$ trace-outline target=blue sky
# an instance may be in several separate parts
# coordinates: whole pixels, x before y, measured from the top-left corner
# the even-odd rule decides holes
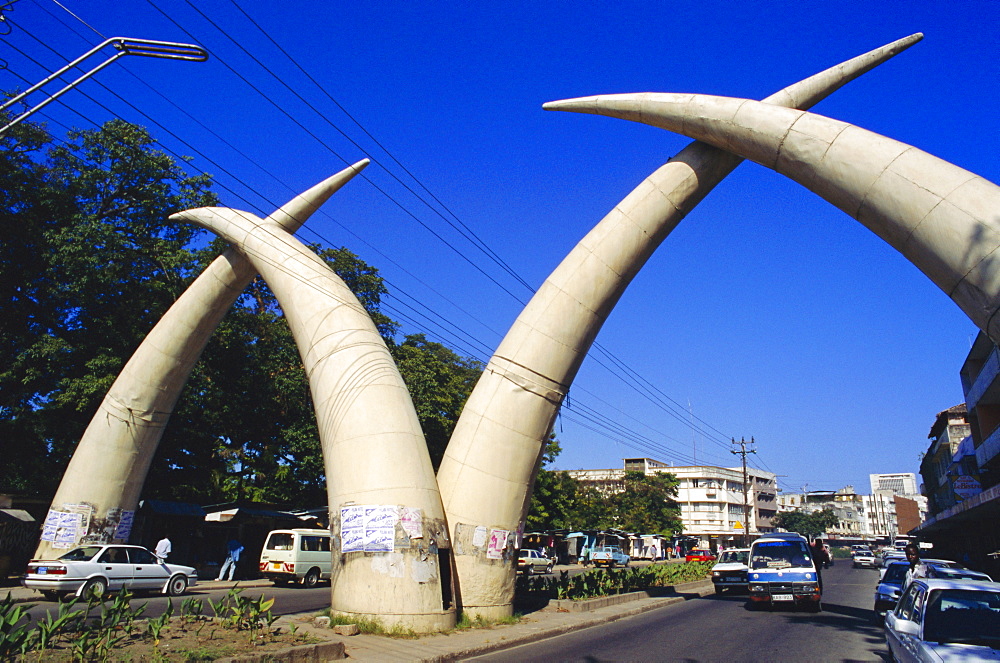
[[[19,0],[6,15],[10,34],[0,37],[0,84],[6,90],[35,81],[109,36],[201,43],[212,56],[200,64],[125,57],[43,112],[54,134],[116,116],[148,126],[168,151],[194,157],[190,168],[215,174],[224,204],[263,214],[346,164],[368,156],[376,162],[310,221],[302,239],[349,247],[383,272],[393,293],[386,312],[419,333],[486,360],[531,293],[454,229],[464,224],[524,282],[535,289],[581,237],[640,181],[690,141],[662,130],[608,118],[540,110],[545,101],[602,93],[691,92],[759,98],[855,55],[915,32],[926,34],[922,42],[821,102],[814,111],[899,139],[997,182],[1000,139],[997,124],[1000,1],[763,3],[534,2],[478,3],[187,1]],[[784,491],[834,489],[850,484],[867,493],[869,472],[916,471],[935,413],[963,401],[958,372],[977,331],[954,304],[912,265],[859,224],[804,188],[762,167],[747,162],[718,187],[668,238],[630,287],[597,338],[613,359],[593,351],[579,374],[556,431],[564,447],[559,468],[619,467],[625,456],[648,456],[676,464],[736,464],[726,439],[754,436],[758,451],[751,464],[776,472]],[[656,387],[655,398],[629,387],[632,373]]]

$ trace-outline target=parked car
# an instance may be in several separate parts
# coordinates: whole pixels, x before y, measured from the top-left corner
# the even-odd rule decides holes
[[[630,557],[622,551],[620,547],[616,546],[603,546],[595,549],[590,556],[590,561],[596,566],[606,566],[611,569],[617,565],[628,566],[630,562]]]
[[[714,561],[718,558],[715,553],[708,549],[700,549],[696,548],[691,550],[687,553],[685,558],[687,562],[694,561]]]
[[[71,593],[83,598],[98,597],[126,588],[130,590],[154,590],[172,596],[178,596],[197,583],[197,571],[192,567],[162,562],[148,549],[139,546],[94,544],[77,547],[53,560],[30,560],[22,583],[25,587],[40,591],[47,599],[54,600]]]
[[[878,615],[882,615],[895,607],[898,601],[909,565],[906,561],[897,561],[889,565],[880,579],[875,591],[874,611]]]
[[[865,567],[869,568],[876,568],[876,560],[874,554],[869,550],[854,550],[852,553],[852,568],[859,568]]]
[[[554,560],[544,556],[537,550],[524,549],[519,551],[517,566],[517,571],[525,573],[529,575],[534,574],[539,574],[550,573],[554,565]]]
[[[891,659],[903,662],[920,661],[983,660],[1000,660],[1000,583],[964,580],[916,579],[906,588],[898,604],[885,618],[885,636]]]
[[[720,594],[727,589],[746,590],[748,585],[747,574],[750,549],[731,549],[723,551],[711,571],[711,575],[716,594]]]
[[[992,578],[988,574],[964,568],[960,568],[945,566],[940,566],[932,564],[928,566],[928,577],[957,580],[972,580],[992,582]]]
[[[269,532],[258,562],[260,573],[276,585],[286,585],[293,582],[301,583],[302,587],[311,588],[317,586],[320,580],[330,580],[332,570],[331,543],[331,534],[329,530],[301,528],[276,530]]]

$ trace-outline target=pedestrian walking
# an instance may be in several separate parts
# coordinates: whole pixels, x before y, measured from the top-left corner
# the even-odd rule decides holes
[[[228,568],[229,574],[228,581],[233,580],[237,564],[244,547],[237,539],[231,539],[227,545],[227,557],[221,568],[217,580],[220,581],[224,579],[224,576]]]
[[[168,556],[172,551],[172,545],[170,540],[165,536],[156,544],[154,553],[161,563],[166,562]]]

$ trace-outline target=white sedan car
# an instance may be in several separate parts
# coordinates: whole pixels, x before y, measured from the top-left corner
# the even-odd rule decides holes
[[[54,560],[31,560],[22,582],[25,587],[38,590],[48,599],[54,600],[71,593],[83,598],[102,597],[107,593],[127,588],[131,590],[154,590],[172,596],[179,596],[197,582],[197,572],[193,567],[163,563],[148,549],[139,546],[92,544],[75,548]]]
[[[892,660],[905,662],[976,661],[1000,661],[1000,583],[969,580],[916,579],[906,588],[895,609],[887,613],[885,620],[885,634]]]

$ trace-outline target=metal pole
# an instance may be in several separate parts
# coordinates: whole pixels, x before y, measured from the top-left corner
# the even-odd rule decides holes
[[[745,438],[741,438],[739,451],[732,449],[731,453],[742,456],[744,517],[744,547],[749,547],[750,543],[750,516],[749,493],[749,480],[746,461],[746,455],[749,453],[756,453],[755,449],[746,450]],[[731,443],[735,445],[735,439],[731,437]],[[751,445],[755,444],[753,436],[751,439]]]

